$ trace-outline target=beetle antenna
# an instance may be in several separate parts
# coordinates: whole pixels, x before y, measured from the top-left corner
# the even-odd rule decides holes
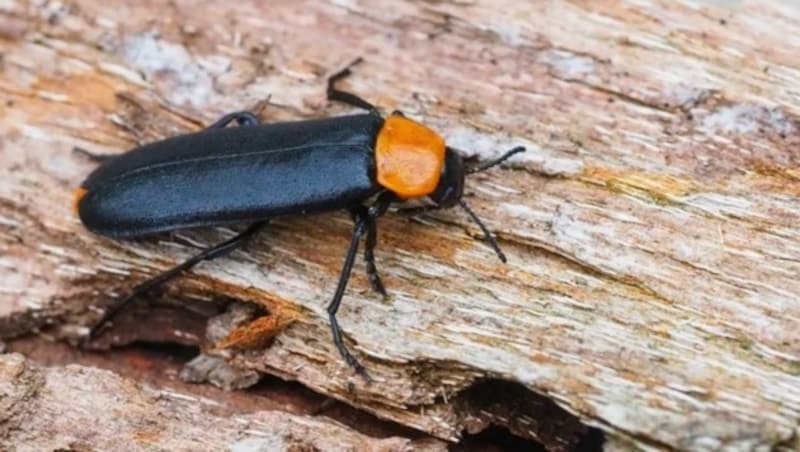
[[[483,223],[478,217],[468,206],[462,199],[458,200],[459,205],[463,208],[475,223],[479,226],[483,233],[486,239],[490,244],[493,248],[499,259],[505,264],[507,260],[505,255],[500,248],[495,237],[491,233]]]
[[[491,161],[489,161],[477,166],[466,170],[466,174],[471,174],[485,171],[505,161],[511,157],[516,154],[521,153],[526,151],[525,147],[521,146],[518,146],[508,151],[501,156]]]

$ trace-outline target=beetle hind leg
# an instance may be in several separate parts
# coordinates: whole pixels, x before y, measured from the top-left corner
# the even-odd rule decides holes
[[[207,127],[207,129],[217,129],[225,127],[234,121],[236,121],[239,126],[253,126],[261,123],[260,119],[253,113],[248,111],[237,111],[225,115],[214,123]]]
[[[92,328],[87,339],[91,341],[101,335],[110,325],[112,319],[120,310],[133,301],[136,297],[177,276],[182,272],[190,269],[202,261],[211,260],[228,254],[237,249],[242,247],[268,224],[268,221],[261,221],[254,224],[235,236],[217,245],[208,248],[180,264],[148,279],[136,286],[125,296],[106,309],[100,321]]]
[[[374,250],[377,243],[377,219],[387,211],[392,202],[396,200],[395,195],[389,191],[383,191],[377,198],[371,207],[364,209],[360,214],[366,218],[367,224],[364,259],[366,264],[366,272],[368,276],[371,287],[385,298],[388,296],[375,264]]]
[[[94,152],[78,147],[73,147],[72,152],[83,156],[94,162],[101,163],[112,159],[118,156],[120,154],[106,153],[98,153]]]
[[[251,126],[258,125],[262,122],[254,113],[247,111],[237,111],[225,115],[206,128],[208,129],[216,129],[223,128],[235,121],[241,126]],[[73,153],[81,155],[89,159],[94,162],[101,163],[113,159],[121,154],[115,154],[97,153],[78,147],[73,147]]]

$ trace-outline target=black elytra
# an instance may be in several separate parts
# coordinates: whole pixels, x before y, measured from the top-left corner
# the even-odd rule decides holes
[[[267,226],[270,219],[278,216],[317,213],[344,209],[350,212],[354,222],[354,228],[335,293],[327,308],[334,343],[344,360],[368,381],[367,372],[345,345],[336,315],[344,294],[361,240],[366,238],[364,256],[370,284],[375,291],[386,294],[375,264],[374,251],[377,241],[377,220],[392,204],[406,200],[377,182],[375,148],[385,122],[375,106],[354,94],[336,89],[335,82],[347,76],[360,59],[328,78],[328,98],[368,110],[364,113],[328,118],[264,124],[251,112],[236,112],[226,115],[205,130],[147,144],[118,155],[95,155],[80,151],[103,163],[86,178],[76,193],[75,207],[82,222],[92,232],[114,238],[134,238],[173,230],[251,222],[250,226],[232,238],[202,251],[190,259],[139,284],[109,307],[89,335],[89,341],[102,334],[118,311],[138,296],[203,261],[223,256],[241,247]],[[433,203],[427,210],[460,205],[479,226],[502,261],[505,257],[493,236],[462,200],[465,175],[491,168],[525,149],[517,146],[495,160],[470,168],[465,166],[458,151],[447,146],[438,184],[426,197]],[[226,127],[235,121],[239,127]]]

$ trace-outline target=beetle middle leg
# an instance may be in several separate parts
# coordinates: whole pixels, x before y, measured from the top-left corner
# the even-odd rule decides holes
[[[217,245],[208,248],[178,265],[150,278],[134,287],[127,295],[116,302],[105,311],[101,319],[90,332],[88,337],[90,341],[100,335],[107,327],[112,319],[120,310],[131,302],[138,296],[190,269],[201,262],[210,260],[230,254],[234,250],[242,247],[268,224],[268,221],[262,221],[253,224],[237,235]]]
[[[377,114],[377,108],[371,103],[359,96],[355,94],[337,89],[335,85],[338,81],[345,78],[351,74],[351,68],[356,65],[362,62],[362,58],[359,57],[348,65],[343,69],[333,74],[328,78],[327,85],[327,96],[328,100],[341,102],[355,107],[364,109]]]
[[[384,297],[388,296],[384,285],[378,273],[375,261],[374,251],[377,241],[377,225],[375,219],[368,218],[368,220],[365,244],[364,258],[366,266],[366,272],[368,276],[369,282],[373,290]]]
[[[366,271],[372,289],[380,294],[384,297],[388,296],[377,269],[375,262],[374,250],[377,243],[377,219],[387,211],[391,203],[396,200],[395,195],[388,191],[384,191],[378,196],[373,205],[368,208],[363,214],[368,220],[366,235],[364,259],[366,266]]]

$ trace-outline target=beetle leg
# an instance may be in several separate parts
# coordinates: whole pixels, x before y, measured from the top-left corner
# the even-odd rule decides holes
[[[373,289],[384,297],[388,296],[377,270],[375,263],[374,249],[377,243],[377,219],[387,211],[389,206],[396,198],[390,191],[383,191],[378,197],[372,206],[367,209],[365,213],[368,221],[365,244],[365,251],[364,258],[366,266],[366,272],[369,278],[370,285]]]
[[[369,207],[368,212],[369,218],[376,219],[383,215],[388,209],[390,207],[391,203],[396,201],[397,197],[391,191],[385,190],[380,193],[374,203]]]
[[[240,111],[234,112],[225,115],[211,125],[206,128],[211,129],[223,128],[235,120],[240,126],[250,126],[257,125],[261,123],[260,119],[256,115],[251,112],[245,111]]]
[[[360,241],[368,226],[368,217],[361,212],[355,211],[354,213],[355,224],[351,240],[337,286],[335,293],[327,308],[334,343],[343,359],[361,375],[367,380],[372,381],[366,370],[350,352],[346,347],[342,338],[342,332],[337,320],[336,314],[340,305],[348,282],[350,277]]]
[[[351,68],[364,60],[359,57],[343,69],[333,74],[328,78],[327,85],[327,98],[331,101],[338,101],[355,107],[364,109],[374,113],[378,113],[377,109],[374,105],[355,94],[337,89],[334,85],[340,80],[345,78],[351,74]]]
[[[78,147],[73,147],[72,152],[83,156],[89,159],[94,162],[104,162],[118,156],[121,154],[105,153],[97,153]]]
[[[366,271],[372,289],[384,297],[388,296],[386,290],[378,273],[375,263],[374,249],[377,241],[377,224],[375,220],[370,218],[367,225],[367,230],[365,242],[365,247],[364,258],[366,266]]]
[[[397,213],[404,216],[413,216],[425,214],[425,213],[443,209],[437,205],[424,205],[424,206],[401,208],[397,209]]]
[[[163,283],[173,278],[182,272],[190,269],[204,260],[211,260],[228,254],[238,248],[243,246],[267,225],[268,221],[262,221],[253,224],[245,230],[228,240],[206,249],[182,263],[155,276],[137,285],[125,296],[106,309],[102,318],[89,333],[89,340],[96,338],[107,328],[111,320],[121,309],[132,301],[138,296]]]
[[[225,115],[207,128],[210,129],[224,128],[232,122],[237,121],[240,126],[251,126],[260,124],[261,122],[255,114],[247,111],[242,111],[238,112],[235,112]],[[74,147],[73,152],[84,156],[95,162],[104,162],[120,155],[121,154],[113,154],[97,153],[78,147]]]

